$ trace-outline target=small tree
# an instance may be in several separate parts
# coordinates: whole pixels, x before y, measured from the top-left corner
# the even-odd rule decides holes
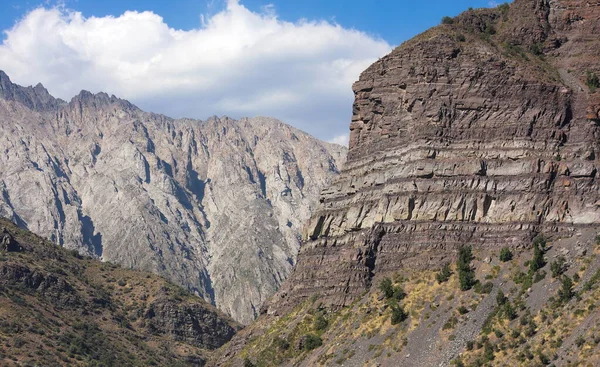
[[[451,275],[450,263],[445,263],[438,273],[436,275],[436,279],[440,284],[444,282],[448,281]]]
[[[446,24],[449,25],[454,23],[454,19],[453,18],[448,16],[444,16],[441,21],[442,24]]]
[[[464,291],[471,289],[476,282],[474,271],[471,267],[472,251],[470,246],[460,246],[459,251],[457,262],[457,269],[459,277],[459,281],[460,289]]]
[[[535,273],[538,270],[542,268],[545,264],[544,256],[544,252],[540,243],[541,242],[534,242],[533,254],[533,258],[530,262],[530,266],[529,264],[531,274]],[[545,241],[543,247],[544,249],[545,247]]]
[[[559,256],[556,260],[551,263],[551,267],[552,277],[554,278],[558,277],[563,274],[566,270],[566,260],[564,256]]]
[[[512,260],[513,256],[512,252],[511,251],[508,247],[505,247],[501,249],[500,253],[499,258],[502,262],[506,262]]]
[[[314,321],[313,325],[315,330],[319,331],[324,330],[326,329],[328,325],[328,321],[327,320],[321,312],[319,312],[315,318]]]
[[[400,323],[404,321],[408,318],[408,315],[401,306],[392,306],[392,310],[391,323],[393,325]]]
[[[559,300],[563,302],[564,303],[568,302],[574,295],[573,288],[573,283],[572,279],[565,275],[564,275],[561,280],[561,287],[559,290],[558,297],[559,295]]]
[[[496,298],[497,304],[500,306],[506,303],[507,299],[505,295],[501,289],[499,289]]]
[[[385,277],[381,282],[380,281],[379,288],[382,292],[384,294],[385,298],[392,298],[394,294],[394,290],[393,288],[391,279],[389,277]]]
[[[598,76],[594,73],[589,71],[586,74],[586,83],[589,88],[591,93],[595,93],[596,89],[600,88],[600,80]]]

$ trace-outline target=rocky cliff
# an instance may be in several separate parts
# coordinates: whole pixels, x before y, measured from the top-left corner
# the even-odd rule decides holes
[[[308,218],[321,190],[336,174],[345,157],[345,148],[321,142],[300,131],[273,119],[260,117],[236,121],[226,117],[206,120],[175,119],[142,111],[130,103],[104,93],[94,94],[83,91],[68,103],[54,98],[40,85],[26,88],[11,83],[5,73],[0,73],[0,215],[10,218],[16,223],[63,246],[100,259],[160,274],[200,295],[241,322],[247,323],[253,319],[263,301],[273,293],[292,268],[299,248],[301,227]]]
[[[130,270],[82,256],[75,251],[68,251],[22,229],[0,217],[0,341],[0,360],[2,365],[89,366],[178,365],[203,365],[208,353],[228,341],[239,328],[238,324],[201,299],[155,275]]]
[[[236,335],[210,363],[217,366],[268,365],[311,366],[446,366],[519,365],[523,366],[597,364],[600,353],[599,305],[600,297],[600,176],[600,106],[600,4],[596,1],[540,0],[516,0],[493,9],[470,10],[404,43],[364,71],[353,87],[355,95],[348,158],[342,172],[322,194],[319,206],[309,221],[295,269],[256,322]],[[468,253],[456,261],[458,249]]]
[[[370,286],[375,274],[407,268],[430,268],[438,265],[461,244],[492,248],[526,246],[537,233],[571,235],[576,229],[600,224],[600,179],[598,174],[600,149],[599,89],[589,81],[590,75],[600,75],[600,5],[583,1],[547,1],[517,0],[512,5],[486,10],[469,11],[410,40],[368,68],[353,86],[355,97],[348,160],[342,173],[322,195],[321,205],[312,217],[306,236],[309,240],[301,252],[294,274],[272,303],[271,312],[286,310],[315,293],[323,294],[327,303],[338,306],[348,305]]]

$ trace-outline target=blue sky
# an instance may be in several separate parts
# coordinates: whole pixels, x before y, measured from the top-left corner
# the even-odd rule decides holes
[[[212,115],[228,115],[235,118],[254,115],[269,115],[283,120],[325,140],[343,142],[347,137],[352,101],[351,84],[368,65],[407,39],[439,23],[444,15],[455,15],[469,8],[488,7],[496,4],[487,0],[374,1],[326,0],[228,0],[71,0],[57,1],[4,0],[0,6],[0,28],[4,31],[0,54],[0,69],[6,71],[16,83],[28,85],[41,82],[55,95],[67,100],[83,88],[94,92],[105,91],[130,100],[145,109],[178,117],[206,118]]]

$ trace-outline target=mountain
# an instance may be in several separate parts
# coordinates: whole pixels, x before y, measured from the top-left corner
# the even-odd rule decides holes
[[[150,366],[203,365],[210,351],[222,345],[240,328],[238,324],[201,299],[155,275],[122,268],[113,264],[83,257],[75,251],[69,251],[18,227],[9,221],[0,218],[0,331],[0,365],[77,366]]]
[[[265,299],[275,292],[291,270],[300,245],[302,225],[308,219],[322,189],[336,175],[345,158],[345,147],[322,142],[275,119],[260,117],[237,120],[213,117],[205,121],[177,119],[142,111],[127,101],[102,93],[94,94],[83,91],[68,103],[52,97],[42,85],[24,88],[13,83],[0,71],[0,216],[11,218],[16,223],[69,249],[75,249],[85,255],[162,275],[200,295],[242,323],[250,322]]]
[[[218,365],[236,365],[244,359],[257,365],[446,366],[454,359],[457,365],[502,364],[509,360],[532,366],[542,364],[571,365],[569,361],[597,361],[598,311],[596,239],[600,226],[600,37],[600,5],[585,1],[516,0],[493,9],[470,10],[409,40],[365,70],[353,87],[355,95],[348,158],[342,172],[321,195],[320,205],[310,219],[295,269],[279,291],[263,308],[264,314],[220,351]],[[495,305],[499,289],[506,295],[509,306]],[[499,260],[502,249],[515,257],[508,262]],[[460,248],[473,254],[461,256],[462,264],[455,261]],[[505,306],[510,317],[500,317]],[[570,292],[560,293],[561,283]]]

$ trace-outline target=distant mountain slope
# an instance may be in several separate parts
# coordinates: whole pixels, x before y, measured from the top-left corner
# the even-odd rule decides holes
[[[201,299],[155,275],[126,269],[80,256],[77,252],[66,250],[16,226],[7,220],[0,218],[0,364],[4,366],[142,366],[157,365],[164,366],[203,365],[208,352],[225,343],[239,328],[238,324]]]
[[[225,117],[200,121],[188,119],[175,120],[162,115],[143,112],[128,102],[102,93],[96,95],[83,91],[68,103],[55,99],[41,86],[24,88],[10,82],[5,74],[0,73],[0,215],[11,218],[17,223],[66,247],[112,262],[161,274],[201,295],[241,322],[251,321],[262,302],[275,291],[292,268],[300,243],[301,226],[309,217],[321,190],[337,173],[345,157],[345,148],[322,142],[274,119],[260,117],[236,121]]]

